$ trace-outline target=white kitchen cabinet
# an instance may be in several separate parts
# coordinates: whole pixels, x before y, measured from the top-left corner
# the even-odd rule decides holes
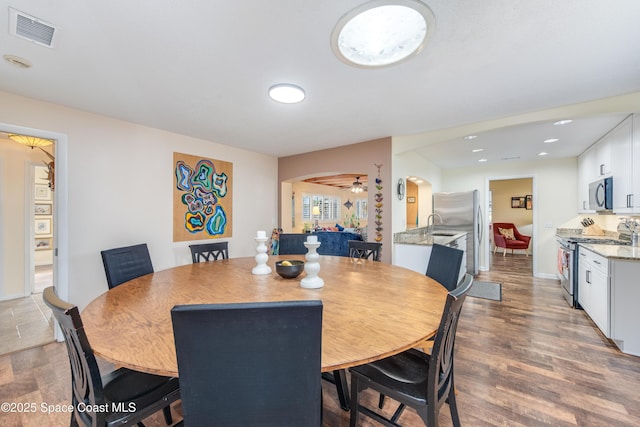
[[[611,141],[610,134],[608,134],[597,143],[595,147],[596,153],[597,168],[596,172],[598,178],[602,178],[607,177],[612,175],[612,146]]]
[[[458,279],[458,284],[462,279],[467,271],[467,255],[466,251],[467,245],[467,237],[465,234],[450,245],[453,247],[464,251],[464,256],[463,254],[462,261],[460,271]]]
[[[431,255],[432,246],[423,244],[414,244],[394,243],[394,264],[426,275],[428,263]],[[466,234],[447,245],[464,251],[462,262],[459,274],[458,283],[467,271],[466,254]]]
[[[624,260],[620,260],[616,259],[611,262],[611,338],[621,351],[625,353],[640,356],[640,317],[638,313],[638,303],[640,300],[640,287],[638,284],[638,278],[640,275],[640,261]]]
[[[394,243],[394,256],[395,260],[394,264],[426,275],[427,264],[431,254],[432,245],[408,244]]]
[[[578,300],[583,309],[600,329],[606,337],[610,337],[610,299],[609,276],[609,262],[607,258],[580,246],[579,251],[579,265]]]
[[[597,179],[596,170],[597,172],[597,164],[595,147],[592,146],[578,157],[578,212],[583,213],[592,213],[596,211],[589,209],[589,184]]]
[[[613,175],[613,210],[617,213],[631,213],[634,209],[634,193],[640,192],[640,187],[634,186],[634,173],[639,176],[640,172],[640,165],[634,167],[634,155],[639,156],[640,146],[634,148],[633,132],[634,128],[633,117],[629,116],[613,130],[608,135],[612,150],[612,157],[614,166]],[[640,133],[640,128],[635,130]]]

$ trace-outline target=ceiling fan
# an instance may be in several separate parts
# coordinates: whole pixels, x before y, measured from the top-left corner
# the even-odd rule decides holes
[[[366,189],[362,182],[360,182],[360,178],[361,177],[357,176],[355,181],[353,182],[351,187],[348,189],[353,193],[358,194],[363,192],[367,190]]]

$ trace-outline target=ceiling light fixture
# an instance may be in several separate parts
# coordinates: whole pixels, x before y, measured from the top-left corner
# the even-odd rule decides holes
[[[549,154],[546,152],[541,152],[537,155],[540,156],[545,156]]]
[[[291,84],[277,84],[270,87],[269,90],[269,96],[274,100],[278,102],[283,103],[289,104],[298,103],[305,99],[305,91],[301,87]]]
[[[463,138],[465,140],[472,140],[478,137],[477,135],[468,135]]]
[[[481,158],[483,159],[479,159],[478,162],[485,162],[488,160],[485,158]]]
[[[3,59],[4,59],[11,64],[17,67],[27,69],[27,68],[31,68],[32,64],[27,60],[23,58],[14,55],[10,55],[6,54],[7,55],[3,55]]]
[[[32,148],[48,146],[53,144],[53,140],[47,139],[31,136],[16,134],[9,134],[8,137],[10,139],[21,144]]]
[[[356,177],[356,181],[353,182],[350,191],[357,194],[362,193],[364,190],[362,182],[359,181],[360,177],[358,177],[360,176]]]
[[[559,141],[560,140],[556,138],[553,138],[545,140],[542,142],[547,143],[551,143]]]
[[[485,149],[479,148],[474,149],[471,151],[474,153],[481,152]]]
[[[555,125],[562,125],[567,124],[572,122],[572,120],[570,119],[563,119],[565,120],[560,120],[553,123]]]
[[[338,58],[347,64],[364,68],[379,68],[393,65],[405,61],[421,52],[432,33],[435,26],[435,18],[428,6],[418,0],[372,0],[353,9],[343,16],[336,25],[331,35],[331,47]]]

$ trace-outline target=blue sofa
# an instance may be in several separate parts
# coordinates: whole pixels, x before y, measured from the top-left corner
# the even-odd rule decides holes
[[[304,244],[308,235],[316,235],[321,244],[318,249],[318,253],[321,255],[348,256],[348,240],[354,240],[363,241],[362,236],[358,233],[334,231],[320,231],[307,234],[303,233],[297,234],[282,233],[279,237],[279,254],[283,255],[288,254],[306,254],[307,250]]]

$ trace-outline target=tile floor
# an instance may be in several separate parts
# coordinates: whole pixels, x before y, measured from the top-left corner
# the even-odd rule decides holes
[[[43,288],[51,285],[51,268],[38,271],[36,275],[36,289],[40,293],[35,293],[27,297],[4,301],[0,301],[0,354],[5,354],[45,344],[54,341],[53,334],[53,323],[50,309],[43,302],[41,293]]]

